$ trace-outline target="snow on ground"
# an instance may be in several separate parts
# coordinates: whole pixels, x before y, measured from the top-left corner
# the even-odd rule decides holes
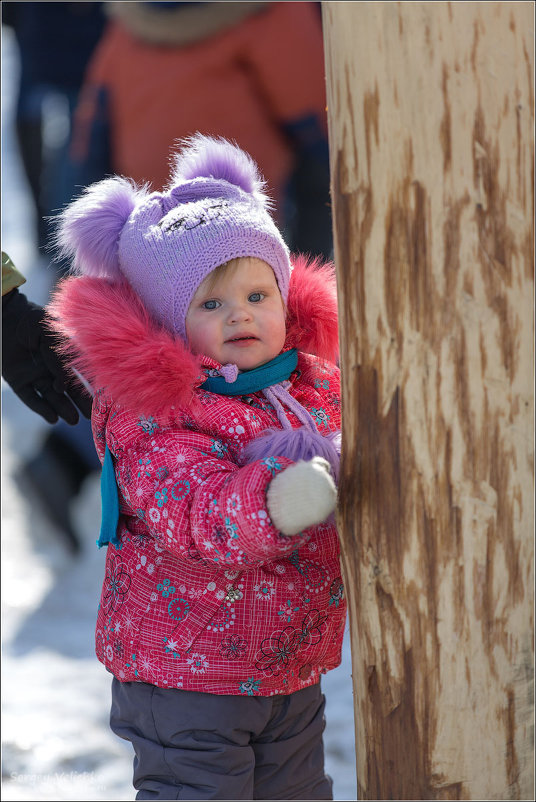
[[[93,631],[105,555],[94,546],[100,517],[98,479],[88,479],[73,511],[85,544],[82,554],[76,560],[67,555],[51,525],[45,522],[37,505],[16,482],[16,467],[37,451],[48,425],[21,403],[6,385],[2,382],[2,622],[3,644],[2,673],[2,798],[8,800],[130,800],[136,796],[131,784],[132,747],[114,736],[108,726],[111,679],[93,655]],[[23,289],[31,299],[44,304],[51,281],[46,262],[38,259],[33,241],[33,211],[13,136],[13,107],[18,77],[17,51],[9,29],[2,32],[2,246],[29,280]],[[333,777],[335,800],[354,800],[356,790],[350,648],[346,632],[342,665],[324,678],[323,687],[327,698],[325,743],[327,771]]]

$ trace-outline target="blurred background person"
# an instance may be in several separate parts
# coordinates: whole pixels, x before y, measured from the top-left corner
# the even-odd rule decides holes
[[[89,58],[101,36],[105,23],[101,2],[2,2],[2,23],[12,28],[18,45],[20,69],[15,118],[16,136],[22,163],[36,210],[36,243],[45,254],[48,236],[47,218],[56,209],[62,206],[72,198],[74,187],[67,174],[68,162],[65,158],[70,137],[72,117]]]
[[[2,2],[2,23],[12,28],[18,48],[20,73],[15,111],[15,134],[24,172],[35,209],[35,241],[42,258],[38,269],[48,269],[52,286],[62,273],[61,266],[52,264],[48,249],[51,232],[50,218],[79,192],[67,155],[71,135],[73,114],[89,59],[104,30],[106,19],[101,2]],[[76,426],[70,425],[63,418],[48,432],[37,454],[22,467],[19,478],[40,500],[47,515],[72,552],[77,552],[80,546],[70,512],[70,502],[78,493],[85,479],[101,467],[92,444],[90,422],[84,418]],[[13,307],[14,299],[9,298],[9,309]]]
[[[258,162],[279,215],[277,221],[293,251],[332,257],[331,212],[329,198],[329,162],[323,48],[320,3],[310,2],[121,2],[97,4],[57,3],[3,3],[12,6],[86,6],[99,6],[107,21],[88,60],[81,87],[77,90],[68,145],[57,162],[56,179],[65,189],[58,198],[55,212],[87,185],[113,173],[131,176],[139,183],[149,182],[153,189],[161,189],[167,179],[171,154],[178,140],[198,132],[232,139]],[[30,483],[46,507],[49,517],[75,545],[77,537],[69,509],[87,476],[99,468],[88,423],[82,420],[75,428],[60,424],[48,435],[38,453],[23,466],[20,479]],[[60,276],[68,266],[58,262],[57,271]]]
[[[110,172],[132,176],[138,182],[151,182],[153,189],[161,189],[167,179],[171,151],[176,140],[198,132],[233,139],[258,161],[277,209],[283,210],[278,219],[294,250],[331,256],[332,240],[329,195],[329,164],[323,46],[320,2],[123,2],[104,4],[110,20],[91,60],[76,115],[70,158],[78,170],[77,183],[86,185]]]

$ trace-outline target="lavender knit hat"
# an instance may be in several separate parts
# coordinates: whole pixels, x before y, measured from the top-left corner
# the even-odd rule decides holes
[[[182,141],[182,148],[176,157],[169,185],[165,191],[149,193],[146,187],[139,187],[127,179],[116,176],[91,185],[59,215],[56,240],[61,256],[74,257],[73,269],[78,273],[111,280],[126,279],[153,317],[186,340],[185,319],[192,298],[204,278],[218,266],[236,257],[256,257],[265,261],[274,271],[283,300],[287,301],[290,270],[289,251],[269,212],[269,202],[257,166],[248,154],[229,141],[197,134]]]

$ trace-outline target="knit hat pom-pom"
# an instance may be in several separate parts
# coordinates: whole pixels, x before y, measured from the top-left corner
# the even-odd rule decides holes
[[[246,445],[241,454],[241,463],[245,465],[258,460],[280,456],[290,459],[294,462],[301,460],[309,461],[316,456],[322,457],[329,462],[333,477],[337,482],[339,474],[341,439],[341,434],[339,430],[331,432],[326,437],[303,426],[292,430],[268,429]]]
[[[174,156],[174,164],[169,187],[198,178],[211,178],[217,180],[224,180],[240,188],[254,197],[263,206],[269,205],[269,200],[264,190],[265,182],[259,172],[257,166],[251,157],[236,145],[222,138],[215,138],[198,133],[190,137],[180,141],[184,148]]]
[[[146,191],[125,178],[114,176],[93,184],[86,188],[80,197],[67,206],[57,219],[54,243],[60,257],[73,259],[72,271],[92,277],[110,279],[116,281],[121,279],[118,251],[120,235],[131,213],[137,204],[145,196]]]

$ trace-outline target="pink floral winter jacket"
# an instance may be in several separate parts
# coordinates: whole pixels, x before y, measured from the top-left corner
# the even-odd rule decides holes
[[[102,461],[107,445],[113,457],[120,501],[119,548],[109,544],[96,630],[97,658],[121,681],[142,681],[159,686],[222,694],[270,695],[293,692],[318,682],[321,674],[339,665],[346,610],[341,579],[337,531],[330,521],[290,538],[274,529],[266,509],[266,490],[273,477],[291,463],[279,455],[240,466],[242,447],[269,427],[281,428],[274,410],[261,392],[243,397],[220,396],[200,388],[208,371],[221,367],[208,358],[195,358],[182,342],[154,324],[127,285],[114,285],[97,278],[68,278],[60,287],[50,308],[56,330],[70,338],[69,349],[76,348],[73,362],[96,388],[92,424],[97,450]],[[321,434],[340,428],[339,371],[326,357],[337,358],[336,300],[332,267],[294,260],[289,297],[286,348],[299,348],[298,366],[290,378],[290,393],[314,416]],[[288,411],[293,427],[301,423]]]

